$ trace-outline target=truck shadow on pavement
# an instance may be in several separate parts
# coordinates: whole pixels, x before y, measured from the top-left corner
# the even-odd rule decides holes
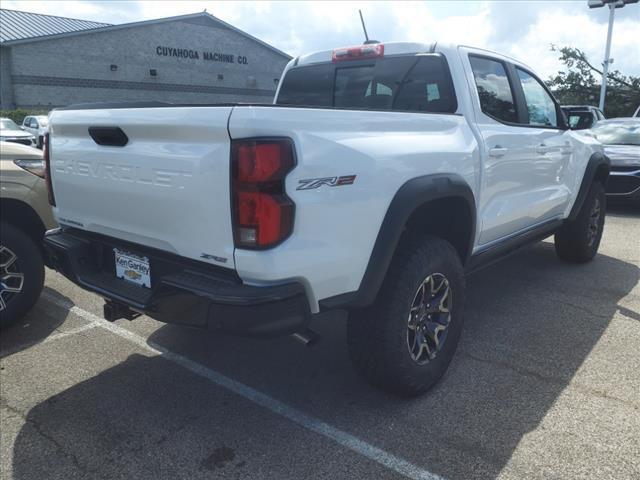
[[[57,333],[56,331],[65,321],[69,312],[50,308],[44,303],[40,301],[16,324],[0,332],[0,358],[3,358],[35,345],[45,340],[50,336]]]
[[[614,201],[608,200],[607,207],[607,216],[633,218],[640,218],[640,205],[633,205],[627,201]]]
[[[158,328],[148,340],[249,386],[423,468],[449,479],[496,478],[506,466],[525,435],[536,429],[571,381],[573,388],[582,388],[576,374],[618,311],[632,319],[638,313],[617,305],[639,282],[638,266],[601,254],[590,264],[574,266],[559,262],[550,243],[541,243],[525,252],[470,276],[468,282],[465,332],[454,361],[443,380],[422,398],[403,400],[370,388],[355,375],[347,357],[344,316],[336,312],[314,322],[323,340],[311,349],[287,339],[264,341],[214,335],[167,325]],[[396,478],[396,474],[229,392],[159,356],[127,355],[124,362],[116,359],[90,377],[32,407],[15,442],[13,466],[15,479],[90,477],[119,478],[303,478]],[[85,346],[78,353],[100,363]],[[525,476],[544,475],[535,469]],[[108,339],[111,333],[96,329]]]

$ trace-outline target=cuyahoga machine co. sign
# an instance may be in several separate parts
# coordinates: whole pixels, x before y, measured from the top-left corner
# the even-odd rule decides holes
[[[203,60],[208,61],[227,63],[235,63],[243,65],[248,65],[248,60],[246,56],[216,52],[202,51],[202,56]],[[164,56],[180,58],[185,58],[199,60],[200,58],[200,53],[196,50],[162,46],[156,46],[156,52],[158,56]]]

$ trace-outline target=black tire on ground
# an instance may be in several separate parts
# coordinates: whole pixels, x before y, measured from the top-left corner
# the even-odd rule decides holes
[[[594,181],[575,220],[566,222],[555,234],[555,250],[560,259],[573,263],[584,263],[592,260],[597,253],[603,232],[606,212],[606,196],[603,184],[598,181]]]
[[[444,374],[455,352],[462,329],[465,288],[464,272],[459,256],[451,244],[439,238],[426,235],[411,235],[400,244],[375,304],[369,308],[350,312],[347,329],[347,337],[350,356],[355,368],[368,382],[377,387],[404,396],[417,396],[432,387]],[[441,340],[441,348],[435,352],[435,356],[423,359],[423,364],[412,357],[410,342],[415,347],[416,330],[409,331],[410,315],[417,299],[421,297],[420,287],[430,276],[436,284],[445,276],[451,294],[446,301],[450,315],[438,313],[441,322],[447,323],[442,314],[448,317],[448,326],[445,331],[435,334]],[[425,322],[433,326],[435,322],[426,320],[426,316],[422,316]],[[438,297],[445,293],[438,291]]]
[[[41,252],[31,237],[11,224],[0,223],[0,276],[2,276],[2,296],[4,308],[0,311],[0,328],[6,328],[21,319],[32,307],[38,299],[44,285],[44,265]],[[12,293],[5,291],[5,285],[16,287],[16,273],[23,275],[22,288],[19,293]],[[14,256],[16,257],[9,267],[4,267]],[[7,279],[7,270],[12,276]]]

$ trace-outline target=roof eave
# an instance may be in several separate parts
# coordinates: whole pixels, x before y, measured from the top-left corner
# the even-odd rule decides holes
[[[71,32],[18,39],[0,42],[0,46],[10,46],[41,41],[71,37],[91,33],[99,33],[112,31],[146,25],[150,25],[172,21],[177,21],[191,18],[204,17],[208,18],[256,42],[289,60],[293,58],[286,53],[253,36],[229,24],[206,12],[198,12],[196,13],[183,15],[128,23],[81,30]]]
[[[96,27],[98,28],[93,28],[69,32],[65,32],[57,34],[53,34],[37,36],[11,40],[0,42],[0,46],[11,46],[21,44],[41,41],[53,39],[63,38],[76,35],[88,33],[101,32],[110,27]]]

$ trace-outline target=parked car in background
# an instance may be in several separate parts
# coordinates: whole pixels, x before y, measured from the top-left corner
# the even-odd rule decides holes
[[[31,308],[38,298],[43,287],[44,277],[44,265],[42,251],[42,240],[46,229],[56,227],[49,203],[44,178],[43,152],[34,148],[14,143],[0,142],[0,328],[4,328],[18,320]]]
[[[610,176],[607,185],[607,195],[611,198],[630,200],[640,207],[640,118],[618,118],[601,121],[590,131],[604,146],[606,155],[610,158],[611,164]]]
[[[17,143],[29,146],[36,146],[36,137],[32,134],[21,129],[14,121],[9,118],[0,118],[0,141]]]
[[[36,137],[37,145],[38,148],[42,148],[44,136],[47,132],[48,128],[48,117],[45,115],[39,115],[37,116],[26,116],[23,121],[22,126],[23,130],[32,134]]]
[[[561,106],[562,110],[567,118],[567,122],[572,130],[580,130],[592,128],[597,122],[605,119],[605,117],[601,110],[595,107],[586,105],[584,106],[568,105],[570,106]]]

